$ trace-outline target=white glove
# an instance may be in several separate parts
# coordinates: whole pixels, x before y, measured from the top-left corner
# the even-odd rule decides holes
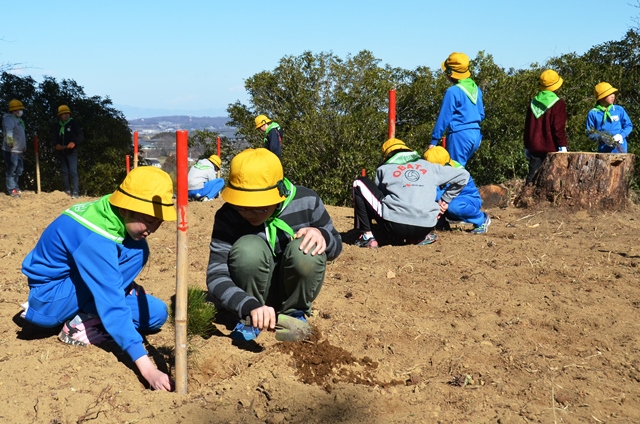
[[[612,137],[614,141],[618,143],[619,144],[623,144],[623,139],[622,135],[618,134],[617,134]]]
[[[562,146],[564,147],[559,147],[558,150],[558,152],[561,152],[566,153],[567,151],[567,147]]]

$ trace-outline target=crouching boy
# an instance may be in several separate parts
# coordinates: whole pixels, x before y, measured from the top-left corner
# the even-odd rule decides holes
[[[132,170],[115,192],[92,202],[76,204],[65,211],[45,229],[34,249],[27,255],[22,264],[22,272],[27,276],[30,289],[27,308],[24,315],[27,321],[42,327],[53,327],[64,324],[58,338],[65,343],[80,346],[96,344],[112,339],[129,355],[152,389],[171,391],[172,385],[169,376],[157,369],[148,356],[140,332],[157,331],[165,322],[168,316],[167,306],[163,301],[148,294],[134,280],[148,260],[149,252],[146,237],[157,230],[163,221],[176,221],[176,213],[173,203],[173,185],[169,174],[157,168],[146,166]]]
[[[283,175],[283,168],[278,157],[265,148],[243,150],[231,161],[228,181],[221,195],[226,203],[216,212],[210,248],[210,256],[206,279],[209,293],[215,303],[237,315],[239,321],[231,335],[233,339],[243,341],[254,340],[262,330],[274,330],[278,314],[284,314],[305,321],[323,284],[327,261],[335,259],[342,251],[342,242],[322,201],[315,192],[305,187],[292,185]]]

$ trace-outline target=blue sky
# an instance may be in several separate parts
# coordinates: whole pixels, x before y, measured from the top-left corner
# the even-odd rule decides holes
[[[528,68],[531,63],[543,63],[549,58],[572,52],[581,54],[597,44],[622,39],[640,13],[635,0],[538,0],[533,2],[512,0],[464,0],[435,2],[430,0],[362,1],[358,0],[292,1],[207,0],[189,1],[144,0],[76,1],[59,2],[33,0],[4,2],[0,22],[0,64],[19,63],[23,68],[14,73],[31,76],[39,82],[44,74],[59,79],[73,79],[91,96],[109,97],[129,119],[167,114],[191,114],[195,116],[223,116],[228,105],[238,100],[247,103],[244,80],[261,71],[274,69],[282,57],[310,51],[314,53],[331,52],[341,57],[368,49],[385,64],[410,70],[423,65],[435,70],[452,51],[463,51],[473,58],[480,50],[493,55],[495,63],[505,68]]]

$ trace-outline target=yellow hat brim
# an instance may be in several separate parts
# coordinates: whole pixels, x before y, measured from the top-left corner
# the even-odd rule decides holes
[[[234,205],[245,207],[260,207],[269,206],[283,202],[287,198],[281,195],[277,187],[263,191],[248,191],[236,189],[232,187],[226,186],[222,192],[222,198],[227,202]]]

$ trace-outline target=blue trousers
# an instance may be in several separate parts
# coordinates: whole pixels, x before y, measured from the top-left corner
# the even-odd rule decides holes
[[[482,135],[479,129],[470,129],[447,134],[446,143],[446,150],[449,152],[451,159],[459,163],[464,166],[479,147],[482,139]]]
[[[202,189],[194,190],[188,190],[188,197],[191,199],[199,199],[205,196],[210,199],[214,199],[218,194],[224,187],[224,179],[220,178],[217,178],[212,180],[205,183]]]
[[[451,201],[446,213],[449,218],[456,221],[462,221],[471,223],[476,227],[480,227],[483,223],[486,215],[481,210],[482,204],[482,200],[480,197],[468,196],[460,194]]]
[[[9,193],[10,194],[12,190],[20,190],[19,185],[19,177],[22,175],[24,167],[23,154],[21,153],[16,153],[9,151],[5,151],[3,150],[5,166],[6,168],[6,186]]]
[[[79,312],[97,315],[97,311],[94,298],[89,289],[76,272],[72,271],[68,277],[62,280],[43,283],[29,281],[30,291],[28,299],[29,305],[25,319],[33,324],[43,327],[55,327],[74,317]],[[153,331],[161,328],[168,318],[167,306],[162,300],[147,294],[130,294],[127,288],[125,296],[126,305],[131,309],[131,314],[134,325],[139,331]],[[130,287],[145,264],[145,252],[141,249],[129,249],[120,258],[118,266],[124,281]],[[125,242],[136,243],[128,238]]]

